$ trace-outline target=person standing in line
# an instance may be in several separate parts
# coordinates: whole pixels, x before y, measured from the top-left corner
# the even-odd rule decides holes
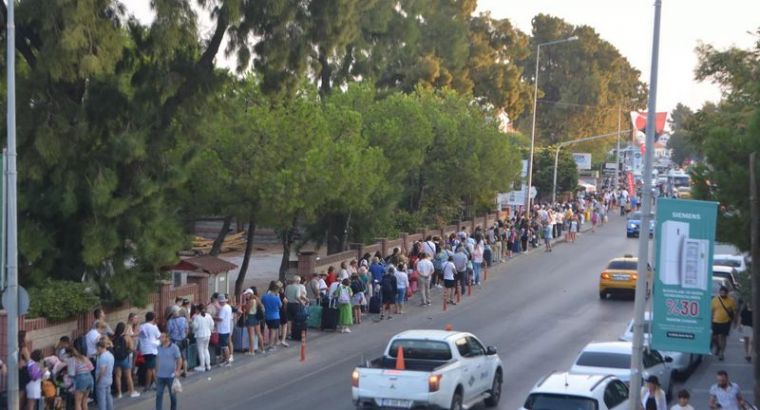
[[[396,278],[397,289],[396,294],[396,314],[403,314],[403,308],[405,304],[407,290],[410,286],[409,279],[406,269],[406,265],[402,262],[395,271],[394,275]]]
[[[219,347],[221,348],[224,359],[223,365],[230,368],[233,358],[230,343],[230,338],[232,331],[233,314],[232,309],[228,302],[227,298],[225,294],[220,294],[217,300],[220,305],[216,323],[216,329],[219,335]]]
[[[266,324],[270,331],[269,338],[269,349],[274,350],[278,341],[280,341],[279,335],[280,325],[280,311],[282,304],[282,302],[279,296],[279,289],[277,281],[271,281],[268,290],[265,295],[262,296],[261,301],[264,308]],[[287,342],[280,342],[284,347],[288,347]]]
[[[753,312],[749,302],[744,302],[740,311],[739,324],[739,333],[743,335],[743,339],[745,352],[745,359],[747,362],[751,362],[753,349],[752,343],[753,333]]]
[[[74,385],[74,390],[75,410],[88,410],[87,401],[89,393],[94,387],[94,381],[92,374],[93,366],[89,359],[72,346],[69,346],[66,352],[69,358],[67,364],[67,371],[69,376],[73,379]]]
[[[108,349],[110,344],[108,339],[103,338],[97,344],[97,358],[95,384],[96,388],[97,410],[113,410],[113,398],[111,394],[111,387],[113,383],[113,375],[115,360],[114,356]]]
[[[647,410],[667,410],[667,402],[666,395],[660,385],[658,378],[652,374],[646,380],[646,386],[642,386],[641,395],[642,409]]]
[[[745,401],[742,395],[740,387],[735,383],[730,381],[726,370],[719,370],[716,374],[717,382],[710,387],[708,404],[710,409],[733,410],[739,410],[744,408]]]
[[[671,407],[671,410],[696,410],[689,404],[690,396],[689,391],[684,389],[679,391],[677,395],[678,399],[678,403]]]
[[[351,277],[350,286],[352,293],[352,299],[351,299],[353,323],[356,324],[360,324],[362,313],[361,311],[362,305],[366,303],[365,289],[366,289],[364,281],[360,278],[359,273],[353,273]],[[363,266],[360,271],[365,268]]]
[[[44,374],[44,368],[42,350],[36,349],[30,353],[30,356],[25,366],[28,377],[28,381],[24,387],[26,394],[26,406],[28,410],[35,410],[42,399],[42,381]]]
[[[174,306],[171,310],[171,316],[167,323],[167,330],[171,340],[180,350],[183,362],[182,366],[182,377],[185,377],[187,368],[186,365],[188,342],[187,338],[189,333],[189,327],[187,319],[184,315],[181,314],[181,307]]]
[[[162,410],[164,389],[167,389],[169,393],[171,410],[177,410],[177,394],[173,389],[173,385],[181,370],[182,360],[179,348],[171,342],[169,335],[163,332],[160,337],[161,344],[157,350],[156,366],[157,368],[157,388],[155,404],[156,404],[156,410]]]
[[[195,368],[195,371],[202,372],[211,370],[210,360],[209,345],[210,338],[215,326],[213,318],[206,311],[206,307],[202,304],[197,305],[197,314],[192,318],[193,332],[196,341],[199,359],[199,366]]]
[[[453,257],[453,262],[455,266],[457,271],[456,276],[457,285],[461,288],[461,294],[464,295],[466,290],[467,270],[467,265],[469,261],[469,256],[465,251],[465,247],[460,245],[457,249]]]
[[[481,284],[481,272],[483,264],[484,259],[485,245],[484,241],[481,239],[479,233],[476,236],[476,242],[473,247],[472,254],[471,252],[472,261],[473,279],[475,285],[480,286]]]
[[[715,296],[711,301],[713,345],[720,361],[724,360],[724,356],[726,345],[726,340],[730,333],[730,329],[737,319],[737,306],[735,300],[728,295],[728,290],[725,286],[721,286],[719,290],[719,295]]]
[[[420,258],[417,262],[416,269],[419,274],[418,283],[419,281],[419,292],[421,296],[421,306],[427,306],[431,304],[430,299],[430,290],[431,278],[436,270],[429,258],[430,256],[425,252],[421,252]]]
[[[131,337],[124,335],[127,328],[125,322],[119,322],[116,327],[112,339],[112,352],[114,359],[114,369],[115,375],[114,379],[117,399],[121,398],[122,394],[121,388],[123,379],[126,379],[128,394],[131,398],[139,397],[140,393],[135,391],[132,376],[132,353],[135,349]]]
[[[300,314],[306,307],[309,301],[306,295],[306,288],[301,283],[301,277],[295,274],[291,283],[286,286],[285,291],[285,298],[287,301],[286,308],[286,312],[289,322],[294,323],[300,319],[301,319]],[[291,331],[295,327],[295,325],[291,329]],[[290,338],[294,338],[293,334]]]
[[[384,317],[384,312],[388,311],[387,319],[391,319],[392,308],[395,311],[395,303],[397,291],[397,285],[394,266],[390,266],[383,276],[380,282],[381,298],[383,306],[380,316],[381,321]]]
[[[249,347],[247,354],[251,356],[255,355],[256,347],[257,340],[259,344],[259,353],[263,353],[263,349],[261,347],[263,340],[261,333],[259,321],[257,315],[257,311],[261,309],[260,302],[253,287],[243,291],[243,301],[242,313],[244,317],[244,323],[246,327],[248,335]]]
[[[351,303],[352,299],[352,292],[349,279],[345,278],[340,283],[335,293],[335,297],[337,302],[339,317],[338,325],[340,333],[349,333],[351,332],[350,328],[353,323],[352,311],[352,307]]]
[[[155,322],[155,312],[147,312],[145,316],[145,322],[140,326],[139,337],[139,349],[143,356],[146,369],[146,380],[145,391],[149,390],[155,380],[156,370],[156,356],[160,342],[160,337],[161,333]]]
[[[448,257],[448,261],[444,264],[442,269],[443,273],[444,289],[444,299],[448,299],[448,303],[452,305],[457,305],[453,300],[454,292],[455,294],[456,281],[457,269],[454,263],[454,255]]]

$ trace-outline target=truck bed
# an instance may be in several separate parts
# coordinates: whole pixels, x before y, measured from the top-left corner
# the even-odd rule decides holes
[[[427,372],[431,372],[450,363],[452,361],[437,360],[409,359],[405,359],[405,370]],[[396,359],[394,358],[382,356],[384,357],[377,358],[369,362],[365,368],[392,370],[396,368]]]

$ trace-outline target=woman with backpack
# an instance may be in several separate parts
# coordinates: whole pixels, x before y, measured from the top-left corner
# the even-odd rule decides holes
[[[358,273],[353,273],[351,277],[350,287],[353,295],[352,297],[353,323],[356,324],[361,324],[361,311],[362,305],[366,303],[365,300],[365,285]]]
[[[335,297],[337,300],[339,319],[338,326],[341,333],[351,333],[350,327],[353,323],[352,311],[352,307],[351,303],[352,299],[352,292],[349,279],[345,277],[335,291]]]
[[[127,325],[123,322],[119,322],[116,327],[112,339],[113,346],[112,351],[114,358],[114,382],[116,393],[116,399],[122,398],[122,378],[126,379],[128,393],[129,397],[139,397],[140,393],[135,391],[132,376],[132,353],[134,350],[133,342],[131,337],[126,336]]]
[[[67,349],[67,353],[69,357],[67,365],[68,374],[74,381],[74,395],[75,403],[74,410],[88,410],[87,399],[91,390],[94,388],[94,380],[92,374],[94,367],[91,361],[76,348],[72,346]]]

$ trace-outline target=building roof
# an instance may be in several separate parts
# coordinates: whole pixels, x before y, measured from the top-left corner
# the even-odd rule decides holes
[[[230,271],[238,267],[237,265],[217,257],[209,255],[202,255],[204,256],[195,257],[182,260],[175,267],[175,269],[186,270],[198,270],[212,275]]]

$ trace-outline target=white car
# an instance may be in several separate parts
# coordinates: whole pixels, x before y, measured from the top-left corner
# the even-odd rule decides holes
[[[617,341],[615,342],[589,343],[581,352],[569,371],[577,374],[588,374],[611,375],[615,376],[626,383],[630,384],[630,370],[632,350],[632,342]],[[673,358],[665,358],[655,350],[644,350],[643,359],[643,369],[642,378],[645,379],[653,375],[657,377],[668,398],[672,397],[672,384],[671,380],[673,371],[669,365]]]
[[[747,267],[746,261],[744,255],[715,254],[713,258],[713,264],[716,265],[725,266],[734,268],[738,272],[742,272],[746,271]]]
[[[619,379],[610,375],[591,375],[564,373],[553,373],[540,380],[530,392],[521,410],[627,410],[629,406],[629,388]]]
[[[670,351],[660,351],[666,360],[669,356],[672,360],[670,366],[676,373],[679,379],[686,379],[691,373],[702,361],[702,355],[698,354]],[[627,326],[625,331],[619,338],[620,341],[633,342],[633,318]],[[645,344],[648,344],[651,337],[651,312],[645,312]]]
[[[739,287],[737,272],[735,268],[727,266],[713,265],[712,274],[713,278],[718,277],[725,278],[730,282],[731,286],[729,289],[738,289]]]
[[[461,410],[483,402],[489,407],[496,407],[501,396],[503,373],[502,363],[494,347],[485,347],[474,335],[464,332],[433,330],[410,330],[395,335],[388,344],[382,356],[354,369],[352,376],[352,400],[357,407],[428,408],[439,408]],[[403,351],[404,369],[397,368],[398,351]]]

